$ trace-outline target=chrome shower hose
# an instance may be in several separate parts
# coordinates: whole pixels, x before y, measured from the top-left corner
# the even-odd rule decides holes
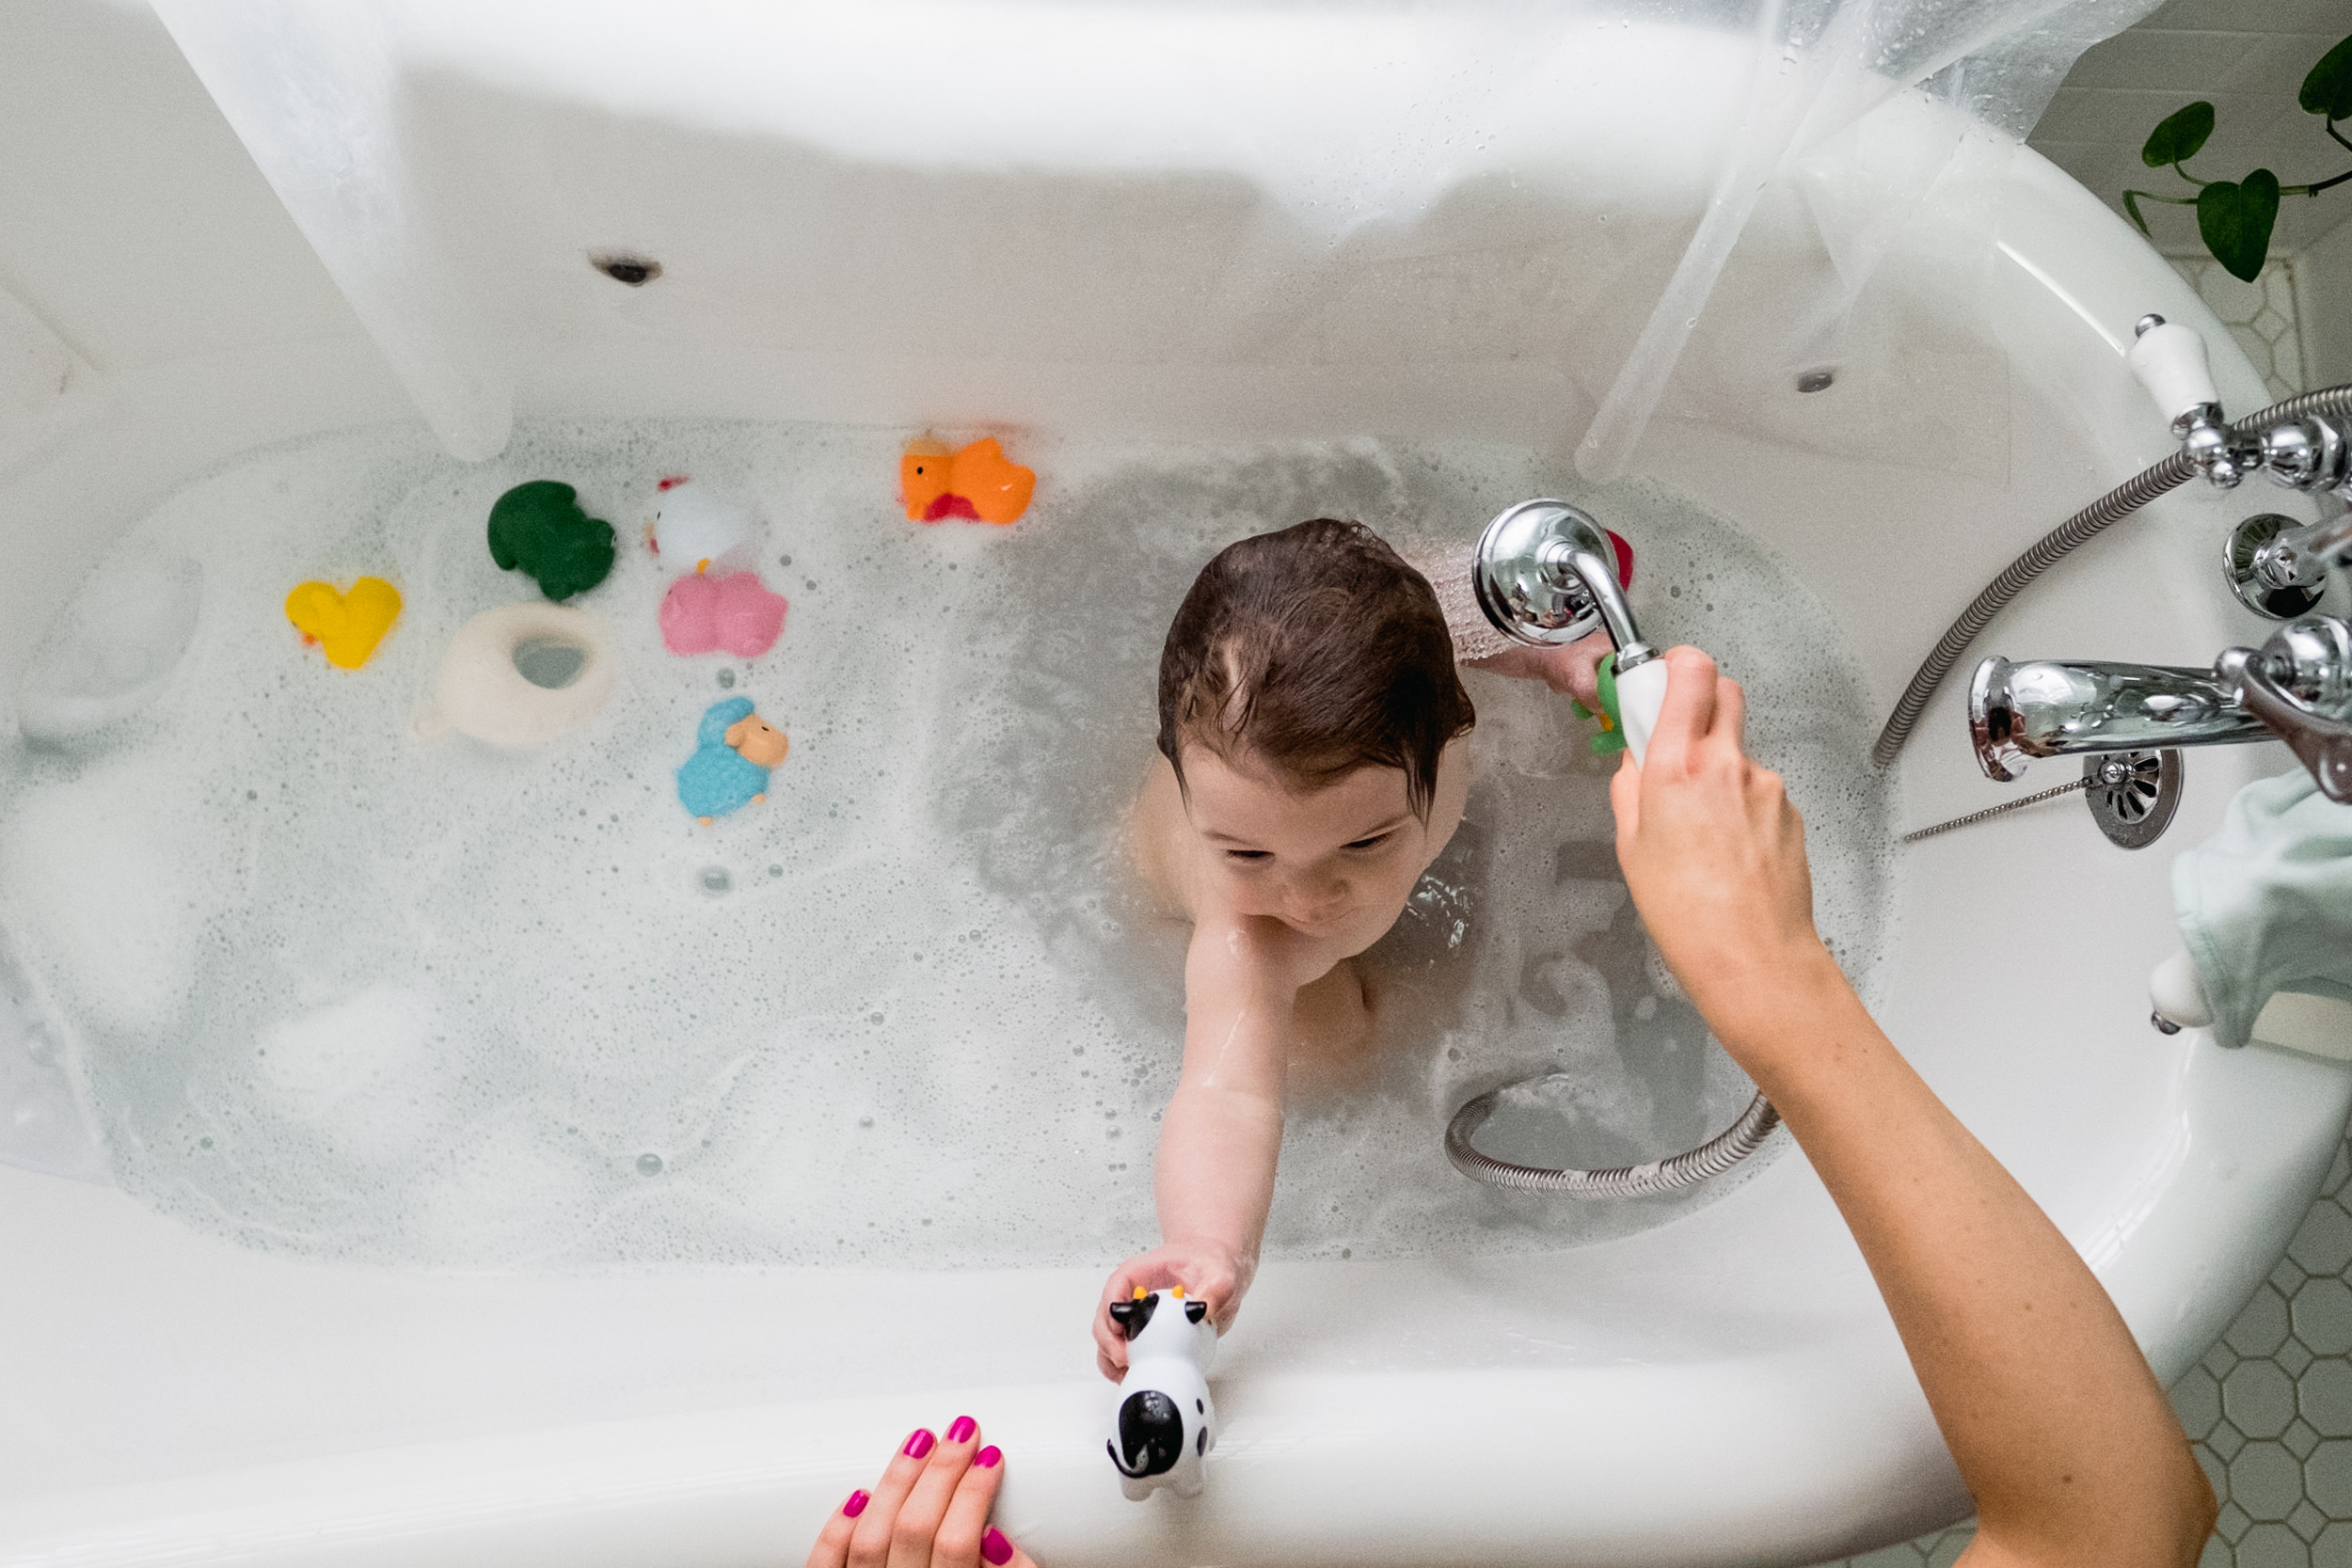
[[[1931,697],[1983,627],[2031,581],[2089,539],[2193,477],[2195,469],[2184,453],[2175,452],[2083,508],[2016,558],[1960,613],[1915,672],[1872,749],[1872,760],[1880,767],[1890,765],[1906,741]],[[2312,414],[2352,415],[2352,384],[2300,394],[2261,410],[2232,427],[2235,432],[2258,434]]]
[[[1760,1091],[1729,1129],[1701,1146],[1664,1160],[1623,1167],[1586,1169],[1525,1166],[1496,1160],[1475,1149],[1470,1141],[1494,1112],[1498,1097],[1515,1085],[1505,1085],[1474,1098],[1456,1110],[1445,1134],[1445,1150],[1455,1168],[1474,1180],[1514,1190],[1609,1197],[1649,1196],[1694,1186],[1723,1174],[1754,1154],[1780,1123],[1778,1113]]]

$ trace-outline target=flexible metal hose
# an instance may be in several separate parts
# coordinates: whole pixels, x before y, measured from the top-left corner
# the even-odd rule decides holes
[[[2185,453],[2175,452],[2077,512],[2010,563],[1952,623],[1916,671],[1871,750],[1874,764],[1890,765],[1906,741],[1931,696],[1982,628],[2029,583],[2089,539],[2188,480],[2196,471]],[[2352,386],[2341,386],[2297,395],[2272,405],[2232,426],[2234,432],[2257,434],[2312,414],[2352,414]]]
[[[1447,1155],[1458,1171],[1476,1181],[1515,1190],[1611,1197],[1652,1196],[1693,1186],[1724,1173],[1756,1151],[1779,1124],[1779,1114],[1760,1091],[1728,1130],[1707,1143],[1665,1160],[1629,1166],[1600,1169],[1533,1167],[1496,1160],[1474,1149],[1470,1140],[1492,1115],[1499,1096],[1514,1085],[1505,1085],[1475,1097],[1458,1109],[1449,1124],[1444,1140]]]

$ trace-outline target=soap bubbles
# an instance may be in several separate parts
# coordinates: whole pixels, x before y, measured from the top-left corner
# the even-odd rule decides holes
[[[1595,512],[1642,552],[1634,606],[1653,641],[1699,641],[1750,686],[1752,737],[1806,813],[1822,926],[1865,981],[1882,940],[1885,786],[1863,762],[1870,727],[1835,626],[1765,552],[1666,492],[1578,486],[1559,463],[1492,447],[1030,448],[1052,491],[1012,530],[909,526],[891,501],[897,436],[808,426],[526,423],[508,455],[475,467],[448,461],[421,432],[348,433],[252,453],[191,485],[128,533],[94,585],[135,559],[185,560],[204,591],[183,648],[151,678],[169,698],[0,778],[0,920],[61,1026],[122,1186],[161,1212],[244,1243],[321,1257],[487,1267],[616,1263],[1104,1264],[1154,1240],[1150,1157],[1180,1057],[1184,928],[1160,916],[1128,867],[1122,816],[1153,757],[1153,674],[1166,621],[1202,561],[1231,539],[1313,515],[1356,515],[1394,540],[1468,537],[1510,501],[1558,493]],[[1365,1059],[1297,1094],[1267,1244],[1274,1257],[1556,1248],[1658,1223],[1714,1195],[1603,1206],[1525,1200],[1462,1182],[1438,1142],[1453,1106],[1506,1077],[1557,1071],[1574,1086],[1552,1106],[1564,1157],[1687,1148],[1736,1116],[1749,1090],[1657,967],[1615,870],[1602,763],[1564,705],[1534,686],[1470,673],[1479,716],[1470,818],[1392,932],[1362,960],[1384,992],[1382,1033]],[[496,749],[413,722],[447,639],[516,591],[482,556],[487,506],[514,483],[558,475],[628,537],[649,520],[655,475],[705,475],[790,538],[794,585],[820,582],[771,654],[717,667],[663,650],[655,613],[669,575],[636,549],[577,602],[609,626],[624,678],[583,730],[538,748]],[[722,673],[793,740],[765,801],[705,829],[677,807],[672,780]],[[401,584],[405,618],[362,672],[305,661],[278,607],[288,582],[370,571]]]

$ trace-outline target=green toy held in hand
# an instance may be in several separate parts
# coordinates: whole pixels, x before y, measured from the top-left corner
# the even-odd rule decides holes
[[[1573,709],[1579,718],[1598,718],[1602,729],[1589,740],[1590,749],[1596,756],[1608,756],[1626,750],[1628,745],[1619,705],[1614,667],[1616,656],[1613,652],[1601,657],[1597,667],[1597,694],[1602,711],[1597,716],[1580,701],[1572,700]]]
[[[487,530],[488,547],[495,562],[501,570],[520,569],[535,579],[548,598],[559,602],[598,585],[610,573],[615,559],[614,531],[609,523],[588,516],[577,502],[575,487],[559,482],[535,480],[506,491],[490,509]]]

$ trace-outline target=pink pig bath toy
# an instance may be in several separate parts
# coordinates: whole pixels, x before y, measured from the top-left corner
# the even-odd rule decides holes
[[[664,643],[672,653],[683,656],[720,651],[749,658],[768,652],[779,636],[788,604],[785,597],[766,590],[755,573],[744,571],[719,577],[698,573],[682,576],[669,588],[660,607],[659,619]]]

